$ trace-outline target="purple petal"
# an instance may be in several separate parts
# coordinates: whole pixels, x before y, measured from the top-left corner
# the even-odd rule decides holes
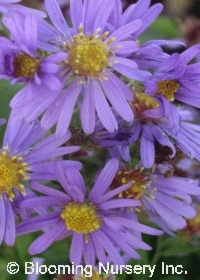
[[[66,187],[67,192],[71,197],[73,202],[74,201],[79,203],[83,203],[85,199],[83,192],[75,185],[69,185],[67,186]]]
[[[120,232],[120,235],[122,235],[122,239],[131,245],[134,246],[135,249],[138,249],[149,250],[152,248],[143,241],[137,237],[132,234],[131,234],[127,231],[123,232]]]
[[[83,23],[82,14],[83,9],[82,0],[71,0],[70,3],[70,13],[71,19],[73,26],[77,31],[78,29],[78,28],[81,22],[82,23]]]
[[[140,20],[136,20],[136,21],[129,23],[123,26],[116,30],[110,35],[108,39],[112,37],[116,38],[116,42],[118,42],[124,39],[127,39],[128,36],[132,34],[139,29],[142,25],[142,21]]]
[[[41,120],[41,125],[45,130],[49,130],[56,122],[58,120],[61,109],[66,98],[65,95],[62,94],[62,91],[49,106],[45,112]]]
[[[88,241],[87,243],[83,242],[83,252],[84,262],[86,265],[90,265],[90,266],[94,267],[96,262],[95,261],[95,250],[92,238],[91,237],[92,234],[89,234],[88,237]]]
[[[136,4],[132,4],[127,8],[123,14],[123,18],[124,22],[129,22],[135,20],[136,20],[141,17],[148,8],[150,4],[150,0],[138,0]]]
[[[115,3],[113,7],[112,13],[111,13],[108,21],[112,24],[115,28],[119,28],[122,24],[122,15],[121,17],[122,11],[122,4],[121,0],[117,0],[116,2],[115,0]]]
[[[185,219],[183,218],[179,215],[174,212],[174,211],[163,205],[159,202],[154,199],[155,200],[148,199],[149,203],[152,205],[155,210],[170,227],[171,228],[174,230],[182,229],[183,228],[187,225]]]
[[[115,244],[119,246],[123,251],[125,253],[129,256],[136,259],[140,259],[141,258],[139,254],[135,252],[135,250],[121,238],[120,234],[118,234],[109,229],[110,230],[106,230],[106,234],[110,237],[111,240],[113,240]]]
[[[37,27],[36,20],[32,15],[30,16],[26,16],[25,21],[25,35],[24,33],[26,45],[31,52],[36,52],[37,48]]]
[[[142,21],[142,27],[136,32],[135,36],[139,36],[145,29],[147,29],[148,26],[152,24],[151,23],[155,21],[155,20],[162,11],[163,7],[163,5],[159,3],[157,4],[156,4],[149,8],[147,12],[143,15],[141,19]]]
[[[101,82],[103,88],[105,93],[113,107],[122,118],[128,122],[134,121],[133,120],[133,112],[129,105],[125,99],[125,97],[122,91],[116,91],[116,88],[114,87],[114,83],[113,83],[110,80]]]
[[[157,192],[156,197],[157,200],[161,203],[167,207],[171,208],[176,213],[180,215],[189,219],[193,218],[196,216],[196,212],[195,211],[192,207],[177,199],[166,195],[162,193]]]
[[[5,203],[3,198],[1,198],[0,201],[0,243],[1,245],[4,237],[4,235],[6,228],[5,230],[6,224],[6,216],[7,214],[5,208]]]
[[[120,48],[115,50],[115,54],[126,54],[124,55],[132,53],[138,50],[138,46],[136,42],[134,41],[125,41],[123,42],[124,41],[120,42],[120,47]],[[116,46],[119,45],[118,41],[116,44]],[[114,43],[112,46],[114,47]]]
[[[56,130],[56,135],[57,137],[61,137],[67,132],[72,116],[74,110],[75,104],[80,93],[81,89],[82,86],[78,86],[76,83],[76,79],[62,94],[66,96],[65,101],[61,109],[61,112],[59,116],[57,125]]]
[[[83,179],[80,173],[76,169],[68,168],[65,172],[67,180],[70,186],[71,185],[75,185],[81,189],[81,190],[84,194],[85,196],[86,191],[85,184]]]
[[[112,198],[120,193],[124,191],[132,185],[132,182],[130,182],[128,183],[123,185],[118,187],[118,188],[115,189],[108,192],[101,196],[95,198],[95,203],[98,203],[99,204],[104,202]]]
[[[158,235],[162,234],[162,231],[155,229],[145,225],[139,223],[132,220],[116,216],[116,217],[109,218],[116,222],[117,222],[122,225],[129,228],[134,230],[137,231],[148,234],[153,235]]]
[[[155,159],[155,149],[153,136],[151,131],[149,131],[146,129],[144,129],[141,138],[140,151],[142,163],[143,163],[144,167],[149,168],[150,168],[153,166]]]
[[[189,62],[199,53],[200,49],[200,44],[196,44],[198,45],[195,45],[186,50],[180,54],[181,62],[183,64],[187,64]]]
[[[96,235],[94,231],[93,234],[90,235],[91,240],[92,239],[95,249],[96,255],[98,260],[104,264],[106,263],[107,259],[104,248],[103,247],[100,243],[96,242],[96,238],[95,240]]]
[[[95,19],[97,15],[98,11],[99,3],[100,5],[100,0],[93,1],[87,0],[84,1],[83,10],[83,20],[84,32],[92,33],[96,30],[94,30]]]
[[[60,191],[50,187],[48,187],[33,181],[30,181],[29,183],[33,189],[41,193],[51,196],[61,199],[65,199],[69,201],[72,199],[66,194]]]
[[[29,209],[29,208],[33,209],[39,207],[57,206],[55,205],[59,206],[61,204],[69,202],[66,199],[65,194],[63,194],[63,198],[53,197],[49,196],[33,198],[29,199],[25,199],[20,205],[21,208],[24,208]]]
[[[42,217],[38,216],[30,219],[19,224],[16,229],[17,235],[25,234],[28,233],[35,232],[39,230],[43,230],[46,229],[55,224],[57,225],[60,220],[61,220],[60,216],[60,212],[56,212],[48,215],[48,217]],[[63,221],[62,222],[63,224]]]
[[[114,178],[118,169],[119,163],[117,159],[111,159],[106,165],[101,172],[98,177],[90,193],[89,198],[91,200],[95,201],[96,196],[97,198],[104,194],[106,190],[107,190]]]
[[[56,0],[54,0],[48,1],[50,0],[45,0],[45,3],[46,9],[52,22],[59,31],[64,34],[64,35],[69,41],[70,37],[71,39],[70,30],[67,24],[59,6]]]
[[[94,27],[94,31],[99,28],[101,28],[103,31],[106,24],[110,14],[113,8],[114,2],[113,0],[103,0],[105,1],[101,1],[100,7],[99,7],[97,15],[95,20]]]
[[[83,101],[81,105],[81,112],[80,110],[82,126],[85,133],[90,134],[94,131],[95,123],[95,103],[94,98],[95,90],[95,86],[94,86],[92,81],[90,79],[84,93],[84,96]]]
[[[106,235],[103,231],[99,230],[96,230],[96,231],[92,233],[95,233],[95,242],[100,243],[102,247],[106,250],[109,256],[115,264],[124,264],[124,262],[119,252],[111,241]]]
[[[102,124],[109,132],[113,132],[114,130],[118,128],[118,126],[117,122],[107,101],[104,94],[102,89],[98,82],[95,86],[95,92],[94,97],[96,110],[99,118]]]
[[[58,223],[54,226],[54,227],[47,231],[41,236],[34,241],[29,248],[29,253],[32,255],[38,254],[44,251],[55,241],[60,237],[58,236],[64,232],[62,231],[68,231],[66,230],[68,229],[64,228],[63,221]]]
[[[110,71],[108,76],[109,80],[109,81],[113,83],[117,89],[117,91],[121,92],[121,95],[124,95],[127,100],[129,101],[133,101],[133,94],[132,92],[126,84],[122,82],[122,80],[120,79],[114,74]]]
[[[73,235],[72,241],[70,249],[70,259],[71,263],[74,263],[75,265],[79,265],[81,262],[83,252],[83,248],[84,236],[83,234],[79,234],[74,232]]]
[[[115,199],[101,203],[99,206],[101,209],[105,209],[105,210],[117,208],[130,207],[141,206],[141,205],[140,201],[132,199],[124,198],[126,199]]]

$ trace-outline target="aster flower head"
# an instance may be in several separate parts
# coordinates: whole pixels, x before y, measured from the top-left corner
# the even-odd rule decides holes
[[[173,142],[170,136],[172,131],[175,137],[179,128],[180,118],[177,108],[166,99],[163,97],[153,97],[142,92],[134,92],[134,101],[131,102],[131,106],[134,112],[135,118],[133,123],[126,124],[123,120],[119,120],[119,127],[118,131],[111,133],[106,132],[99,126],[94,134],[94,141],[101,146],[107,147],[111,156],[117,158],[121,158],[126,161],[130,161],[129,146],[139,140],[140,142],[140,155],[143,166],[147,168],[151,168],[155,162],[156,150],[156,144],[159,143],[159,145],[168,147],[171,152],[169,157],[171,158],[175,156],[176,150]]]
[[[34,183],[34,188],[48,196],[40,197],[22,202],[21,208],[30,208],[34,205],[56,206],[55,211],[51,212],[45,217],[35,217],[19,225],[17,230],[18,234],[22,234],[43,229],[45,229],[45,233],[33,242],[29,249],[30,254],[40,253],[50,246],[54,241],[62,239],[72,234],[72,241],[70,251],[70,261],[80,265],[82,262],[95,266],[95,260],[96,258],[101,262],[105,264],[108,258],[115,264],[124,264],[123,258],[120,254],[121,250],[127,257],[140,258],[134,249],[150,249],[147,245],[138,238],[127,231],[127,228],[134,228],[136,232],[144,232],[148,234],[160,234],[161,232],[141,224],[135,220],[131,220],[118,216],[117,211],[121,208],[133,208],[141,204],[137,201],[128,199],[117,200],[113,198],[121,191],[125,190],[130,184],[122,186],[118,190],[108,191],[108,188],[115,175],[119,165],[117,160],[112,159],[105,166],[98,176],[93,187],[87,197],[86,190],[84,182],[77,170],[69,169],[65,171],[57,164],[56,168],[58,179],[66,193],[48,188],[38,183]]]
[[[66,56],[63,54],[50,54],[47,52],[42,50],[42,46],[40,46],[38,39],[38,29],[42,23],[44,29],[45,26],[45,21],[34,11],[27,11],[18,7],[18,9],[12,9],[3,20],[4,24],[9,30],[12,36],[12,40],[2,37],[0,39],[0,47],[1,51],[0,58],[0,78],[5,78],[10,80],[12,84],[16,82],[25,82],[25,87],[20,90],[14,97],[11,102],[10,106],[14,108],[13,112],[17,117],[24,118],[26,115],[26,121],[29,122],[33,121],[43,112],[45,108],[55,100],[62,85],[62,81],[58,77],[59,66],[56,64]],[[4,47],[6,43],[7,48]]]
[[[54,35],[50,23],[49,30],[40,26],[39,35],[39,40],[43,47],[54,52],[61,52],[66,55],[66,59],[60,64],[63,71],[63,78],[68,85],[57,97],[54,102],[60,104],[55,112],[51,113],[55,104],[46,104],[46,100],[43,101],[43,110],[46,110],[41,120],[42,126],[48,129],[53,125],[57,123],[57,127],[56,132],[57,136],[62,136],[68,129],[76,103],[78,102],[80,109],[80,116],[84,132],[89,134],[93,132],[97,114],[103,126],[108,130],[112,132],[118,128],[117,122],[112,109],[125,120],[129,122],[133,120],[133,113],[128,103],[133,97],[130,89],[122,81],[118,76],[123,75],[129,78],[143,81],[151,76],[149,72],[138,70],[137,64],[126,56],[138,48],[137,43],[129,36],[134,34],[142,25],[142,20],[133,20],[119,28],[110,31],[108,20],[114,6],[115,2],[98,0],[94,5],[93,1],[70,1],[70,11],[72,28],[69,27],[62,14],[59,6],[56,0],[45,2],[47,11],[51,20],[55,27]],[[35,112],[34,99],[32,109],[35,119],[38,115],[37,109]],[[12,108],[16,107],[14,103],[11,103]]]
[[[15,209],[17,206],[19,201],[25,199],[26,194],[29,196],[33,194],[24,186],[29,185],[30,178],[32,181],[43,180],[54,180],[55,176],[53,166],[53,162],[57,159],[63,167],[81,168],[81,164],[77,162],[61,160],[60,156],[79,150],[79,147],[58,147],[67,141],[70,137],[70,132],[62,138],[56,139],[54,134],[44,138],[46,132],[41,127],[39,123],[37,122],[29,124],[22,120],[17,119],[11,114],[4,137],[2,148],[0,150],[0,173],[1,177],[0,184],[0,209],[1,207],[0,216],[1,223],[0,236],[0,244],[4,238],[7,245],[13,245],[15,240]]]
[[[110,15],[108,21],[113,27],[114,28],[118,28],[125,24],[129,23],[135,20],[139,20],[143,21],[141,26],[137,31],[132,34],[132,38],[135,40],[140,36],[142,32],[148,28],[151,24],[158,16],[162,11],[163,7],[164,6],[160,3],[155,4],[150,7],[151,0],[139,0],[135,3],[134,4],[130,4],[126,10],[122,13],[122,1],[120,0],[116,0],[116,2]]]
[[[32,90],[37,91],[39,86],[42,88],[44,84],[47,90],[51,89],[54,90],[62,86],[56,75],[59,69],[58,65],[56,63],[65,58],[62,53],[61,58],[59,54],[55,55],[49,55],[40,49],[38,42],[38,26],[37,22],[39,17],[32,12],[28,12],[19,9],[12,9],[7,16],[3,18],[3,23],[8,29],[11,35],[11,40],[4,37],[0,37],[0,47],[1,51],[0,58],[0,79],[9,79],[13,85],[16,82],[23,82],[31,84]],[[26,12],[26,15],[23,14]]]
[[[130,198],[139,200],[142,204],[141,211],[149,216],[150,220],[154,223],[158,225],[161,229],[173,236],[173,232],[183,228],[187,225],[186,220],[195,217],[196,213],[192,206],[192,195],[198,196],[200,192],[199,181],[181,177],[174,176],[166,177],[169,170],[169,167],[160,164],[154,172],[145,171],[143,167],[132,169],[125,168],[118,171],[111,185],[111,189],[116,189],[116,187],[119,183],[126,184],[132,181],[131,186],[124,191],[118,194],[119,198]],[[127,217],[131,214],[127,213]],[[163,170],[165,174],[162,174]]]
[[[138,50],[135,50],[129,54],[129,59],[130,57],[138,64],[139,68],[145,70],[150,68],[157,64],[168,56],[163,52],[163,48],[170,46],[170,48],[180,47],[184,48],[187,46],[182,42],[180,41],[160,39],[158,40],[149,40],[144,43],[140,43],[140,38],[138,38],[156,19],[160,14],[162,12],[163,6],[160,2],[150,6],[152,0],[139,0],[135,3],[129,5],[127,9],[123,12],[121,0],[116,0],[112,12],[109,17],[108,22],[110,30],[122,27],[124,25],[129,23],[134,20],[141,20],[142,24],[140,28],[135,32],[131,34],[131,38],[139,43]]]
[[[197,122],[199,118],[198,112],[193,108],[189,106],[183,106],[178,108],[178,112],[180,119],[180,123],[179,128],[176,134],[174,133],[168,128],[164,125],[163,124],[163,129],[172,137],[174,138],[174,142],[177,147],[188,157],[191,159],[196,159],[200,162],[199,142],[200,144],[200,127]]]
[[[152,95],[161,95],[168,99],[171,103],[172,101],[177,100],[189,105],[199,108],[200,106],[199,92],[200,88],[200,84],[198,79],[199,75],[200,67],[200,62],[190,63],[196,56],[200,51],[200,45],[198,44],[186,50],[180,54],[175,53],[170,56],[168,55],[156,64],[152,67],[152,71],[153,75],[152,79],[148,81],[144,81],[146,92]]]

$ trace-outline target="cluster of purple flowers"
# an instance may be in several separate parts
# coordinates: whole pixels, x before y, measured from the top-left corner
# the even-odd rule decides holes
[[[15,4],[16,0],[0,0],[0,11],[2,15],[2,22],[9,36],[0,36],[0,79],[8,79],[11,85],[19,83],[24,86],[10,101],[11,112],[0,151],[0,245],[3,241],[10,246],[14,245],[16,235],[39,231],[44,231],[30,246],[29,253],[34,255],[43,252],[57,240],[70,240],[70,262],[95,266],[97,260],[105,265],[107,261],[123,265],[127,260],[140,258],[137,249],[148,250],[152,248],[144,242],[141,234],[158,235],[164,232],[173,235],[175,231],[185,228],[188,220],[194,218],[196,214],[195,208],[192,203],[200,194],[199,182],[188,175],[184,176],[177,164],[180,158],[200,160],[200,128],[196,108],[200,108],[200,63],[194,60],[200,50],[200,45],[196,45],[182,52],[169,55],[163,51],[162,46],[167,45],[182,44],[181,42],[161,40],[152,40],[140,45],[138,39],[141,34],[158,16],[162,10],[162,4],[150,5],[150,0],[140,0],[123,12],[121,0],[95,0],[70,0],[70,20],[66,21],[56,0],[45,0],[46,13]],[[83,164],[73,159],[84,155],[98,163],[99,150],[103,154],[99,170],[89,179],[81,171]],[[158,229],[145,225],[150,220]],[[0,125],[4,124],[4,120],[0,118]]]

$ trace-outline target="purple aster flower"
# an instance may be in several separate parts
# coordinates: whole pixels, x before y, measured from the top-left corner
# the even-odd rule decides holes
[[[157,63],[157,67],[154,62],[152,69],[153,75],[152,80],[144,81],[145,89],[146,93],[153,95],[162,95],[166,97],[169,101],[173,102],[175,99],[182,102],[199,108],[200,106],[200,100],[199,96],[200,86],[199,77],[200,67],[200,63],[190,63],[200,51],[200,44],[192,47],[181,53],[182,54],[175,53],[170,56],[167,56]]]
[[[67,133],[64,137],[57,139],[53,134],[45,138],[45,131],[40,126],[39,122],[29,124],[22,120],[16,119],[11,115],[8,122],[3,141],[3,146],[0,150],[0,210],[0,245],[4,239],[7,245],[13,245],[15,240],[15,216],[17,205],[27,193],[27,196],[32,195],[28,189],[23,186],[29,184],[29,180],[35,181],[40,180],[52,180],[56,179],[53,165],[55,160],[59,161],[62,167],[65,168],[71,167],[81,169],[81,163],[61,159],[60,157],[64,155],[79,150],[78,146],[60,147],[59,146],[65,143],[70,137],[70,133]]]
[[[123,169],[118,171],[111,185],[111,189],[116,190],[119,183],[127,184],[133,182],[131,186],[124,191],[118,194],[118,198],[129,198],[138,199],[142,204],[141,211],[149,216],[151,220],[158,225],[161,229],[170,234],[173,234],[173,231],[184,228],[186,225],[186,218],[193,218],[197,214],[191,205],[192,201],[191,195],[199,196],[200,192],[199,181],[175,176],[167,178],[162,174],[158,168],[153,172],[144,171],[144,168],[136,168],[134,169]],[[160,165],[159,169],[162,169],[162,165]],[[164,166],[165,172],[166,170],[166,166]],[[127,217],[131,214],[127,213]]]
[[[94,143],[98,146],[106,147],[111,157],[120,159],[121,158],[125,161],[130,161],[131,157],[130,156],[129,148],[132,143],[136,141],[134,138],[133,140],[133,135],[135,135],[137,140],[137,135],[133,132],[132,131],[132,123],[124,123],[123,119],[117,118],[116,118],[118,122],[118,130],[115,131],[111,133],[105,130],[101,124],[99,123],[96,124],[94,133],[92,135],[92,139]]]
[[[111,14],[108,20],[109,28],[111,30],[122,27],[122,26],[131,22],[135,20],[141,20],[142,24],[140,28],[135,32],[131,35],[131,39],[139,41],[138,37],[153,23],[162,11],[163,6],[160,2],[150,7],[150,0],[140,0],[136,3],[132,4],[122,13],[122,5],[121,0],[116,0]],[[167,57],[167,56],[163,51],[161,47],[165,47],[169,45],[171,48],[176,47],[182,47],[186,45],[181,41],[167,40],[150,40],[142,44],[138,43],[138,50],[133,50],[129,49],[129,52],[127,52],[129,58],[131,57],[137,64],[140,70],[145,70],[151,67],[155,64],[156,65],[161,61]]]
[[[135,95],[134,101],[131,104],[135,117],[133,124],[125,124],[121,119],[119,122],[119,130],[112,133],[104,132],[100,126],[95,134],[94,132],[94,142],[101,146],[107,147],[111,156],[117,158],[121,158],[126,161],[130,161],[130,155],[129,151],[130,145],[134,143],[138,140],[140,141],[140,153],[142,164],[147,168],[151,168],[155,162],[155,146],[157,142],[162,146],[168,146],[171,152],[170,157],[174,157],[176,150],[171,139],[170,139],[168,131],[174,132],[175,137],[179,128],[180,118],[177,108],[166,99],[164,97],[158,98],[154,97],[141,92],[133,94]]]
[[[118,217],[117,212],[120,208],[133,208],[141,204],[138,201],[130,199],[114,199],[115,196],[129,187],[131,183],[124,185],[113,191],[108,191],[109,186],[113,179],[117,171],[119,164],[116,159],[112,159],[105,166],[96,179],[95,183],[88,196],[86,196],[86,188],[83,180],[79,172],[74,169],[68,169],[64,171],[57,163],[56,168],[57,176],[59,181],[66,193],[50,188],[37,183],[33,183],[34,188],[48,196],[28,200],[21,203],[21,208],[31,208],[37,206],[43,205],[55,207],[55,210],[51,212],[46,216],[38,216],[23,222],[17,227],[17,233],[22,234],[45,229],[45,233],[33,242],[29,249],[30,254],[36,254],[41,252],[48,248],[54,241],[62,239],[72,235],[72,241],[70,251],[70,261],[80,265],[82,262],[95,266],[95,260],[96,258],[101,262],[105,264],[108,257],[116,264],[123,264],[124,260],[119,251],[121,251],[130,258],[140,258],[134,249],[150,249],[148,245],[135,236],[128,232],[128,228],[133,229],[139,233],[143,232],[156,235],[162,232],[141,224],[135,220],[131,220],[122,217]]]
[[[35,83],[39,85],[43,82],[44,83],[49,86],[51,79],[53,79],[54,84],[54,88],[59,85],[59,81],[51,74],[55,74],[59,69],[56,63],[65,57],[64,56],[60,57],[55,55],[46,56],[48,55],[40,49],[38,49],[39,44],[37,38],[37,28],[36,18],[31,14],[23,18],[19,12],[10,13],[10,17],[4,18],[3,22],[9,30],[9,31],[12,36],[12,41],[6,40],[6,38],[1,38],[2,51],[1,60],[2,65],[1,76],[3,78],[10,78],[12,81],[12,83],[19,82],[27,82],[32,79],[34,79]],[[8,47],[8,50],[3,49],[6,43]]]
[[[56,90],[61,88],[61,83],[56,75],[59,69],[57,63],[65,58],[65,54],[57,54],[49,55],[40,49],[38,49],[38,30],[37,21],[38,15],[36,18],[31,12],[24,16],[22,12],[13,10],[14,12],[11,11],[3,20],[3,22],[11,34],[12,40],[2,37],[0,39],[0,79],[10,79],[12,85],[16,82],[23,82],[28,83],[29,87],[33,92],[35,98],[37,99],[36,91],[40,95],[44,90],[48,91],[49,89]],[[22,105],[24,100],[28,96],[23,96]]]
[[[135,20],[141,20],[142,24],[140,28],[131,36],[135,40],[140,36],[142,32],[148,28],[155,20],[159,15],[162,12],[163,6],[160,2],[150,7],[149,8],[151,0],[138,0],[137,3],[131,4],[122,14],[122,1],[120,0],[116,0],[116,2],[110,15],[108,21],[113,27],[114,28],[118,28]]]
[[[162,127],[170,137],[173,137],[176,145],[186,156],[192,159],[196,158],[199,162],[200,160],[200,125],[198,125],[199,117],[196,111],[188,106],[187,108],[182,107],[178,108],[178,113],[180,117],[180,123],[179,128],[176,134],[175,134],[164,124],[162,124]]]
[[[119,73],[129,78],[143,81],[151,76],[150,72],[138,70],[138,66],[133,60],[126,58],[126,54],[138,49],[137,43],[129,36],[133,34],[142,26],[142,20],[134,20],[110,32],[109,28],[108,19],[114,7],[114,1],[107,1],[98,0],[95,5],[90,1],[84,1],[83,4],[81,0],[75,1],[71,0],[70,5],[70,10],[71,20],[73,27],[71,28],[66,23],[59,6],[56,0],[51,1],[46,1],[46,8],[50,18],[56,28],[54,34],[52,34],[52,26],[49,24],[50,29],[49,34],[46,27],[40,26],[39,34],[39,40],[42,45],[53,52],[63,52],[68,57],[60,64],[63,71],[63,77],[67,86],[57,97],[52,104],[48,105],[45,97],[43,101],[46,110],[41,120],[42,126],[48,129],[57,122],[56,135],[60,136],[64,135],[68,128],[77,100],[80,107],[80,115],[84,132],[87,133],[92,133],[94,129],[96,114],[97,114],[102,124],[108,131],[112,132],[118,128],[117,122],[113,113],[112,107],[123,119],[129,122],[133,120],[133,113],[128,103],[133,97],[130,89],[122,81],[119,77]],[[35,119],[38,115],[33,99],[31,111],[35,112],[34,117]],[[15,104],[11,103],[12,108],[15,108]],[[59,104],[55,111],[55,104]]]

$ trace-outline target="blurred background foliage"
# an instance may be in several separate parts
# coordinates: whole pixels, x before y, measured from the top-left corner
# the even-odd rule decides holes
[[[171,237],[166,235],[159,237],[143,236],[145,242],[152,246],[152,251],[140,251],[141,261],[132,260],[129,264],[133,265],[156,265],[155,271],[151,279],[168,280],[183,280],[185,279],[200,280],[200,241],[199,243],[200,224],[196,231],[192,231],[189,227],[185,230],[178,232],[177,236]],[[163,13],[141,37],[140,40],[141,43],[151,39],[180,39],[186,43],[188,47],[200,42],[200,1],[190,0],[166,0],[162,1],[152,1],[152,4],[160,2],[165,5]],[[2,245],[0,251],[0,280],[11,280],[16,279],[23,280],[27,279],[27,275],[24,275],[24,263],[32,261],[32,257],[28,253],[28,248],[35,238],[41,234],[40,233],[26,235],[17,237],[15,246],[9,247]],[[66,240],[55,242],[48,250],[37,256],[44,259],[44,264],[47,266],[52,265],[65,264],[69,264],[69,247]],[[8,118],[10,111],[9,105],[10,101],[15,94],[24,85],[18,84],[11,87],[8,81],[0,80],[0,118]],[[82,174],[87,174],[92,172],[93,178],[98,167],[102,165],[104,155],[99,151],[97,156],[89,158],[86,155],[79,158],[84,164],[84,168]],[[178,275],[170,273],[167,275],[162,274],[162,261],[167,265],[183,265],[183,273]],[[127,279],[140,280],[144,280],[149,279],[149,273],[146,274],[118,275],[117,279],[123,280]],[[20,269],[19,273],[10,276],[6,271],[6,266],[10,261],[19,263]],[[44,9],[44,5],[43,1],[35,0],[24,0],[21,4],[31,7]],[[68,0],[59,0],[64,13],[68,16]],[[57,276],[48,274],[38,276],[40,280],[52,279]],[[0,128],[0,141],[2,142],[5,129],[5,125]],[[128,0],[123,2],[124,8],[137,1]],[[78,121],[75,117],[74,124],[77,124]],[[4,34],[4,30],[0,29],[1,34]],[[68,279],[63,277],[62,279]]]

